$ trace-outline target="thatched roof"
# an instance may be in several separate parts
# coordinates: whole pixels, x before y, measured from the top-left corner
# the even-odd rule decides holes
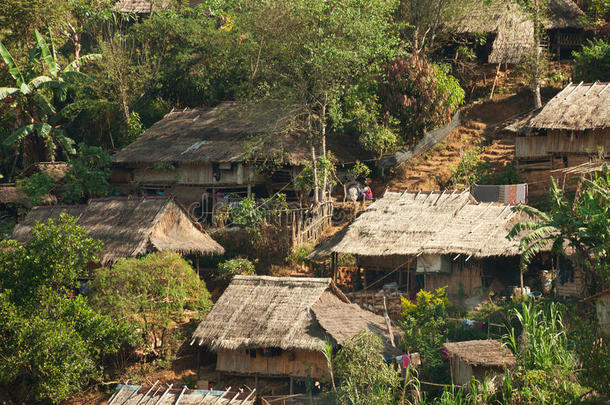
[[[338,346],[362,330],[369,330],[380,335],[386,344],[386,351],[392,353],[384,318],[363,309],[349,301],[336,287],[330,278],[308,278],[253,276],[236,276],[194,333],[192,343],[208,346],[212,349],[278,348],[316,351],[322,348],[328,337]]]
[[[331,251],[364,256],[460,254],[473,257],[510,256],[519,255],[519,240],[509,241],[506,237],[515,220],[515,214],[509,205],[494,203],[477,203],[467,191],[460,193],[452,192],[409,193],[391,192],[387,191],[383,197],[375,202],[350,225],[345,236]]]
[[[445,343],[444,346],[450,355],[456,356],[470,365],[476,366],[503,367],[511,367],[516,365],[516,359],[514,354],[504,347],[501,342],[494,340],[472,340],[468,341]]]
[[[450,16],[447,20],[450,29],[457,33],[492,33],[496,35],[488,61],[490,63],[519,63],[533,44],[533,38],[534,26],[531,18],[517,2],[475,0],[456,4],[458,8],[449,10]],[[546,29],[574,28],[582,28],[584,15],[583,11],[571,0],[550,0],[548,6],[549,11],[545,17],[543,23]]]
[[[62,211],[78,218],[77,223],[83,227],[91,237],[105,243],[100,256],[102,264],[109,264],[120,258],[137,256],[154,251],[173,251],[189,254],[194,253],[206,255],[224,253],[224,249],[190,219],[187,213],[172,198],[162,197],[111,197],[102,199],[92,199],[87,206],[54,206],[34,207],[22,222],[18,224],[13,233],[13,239],[23,242],[29,240],[32,227],[38,222],[45,222],[49,219],[57,219]]]
[[[0,204],[16,204],[21,205],[28,206],[30,205],[30,201],[27,195],[16,187],[14,184],[0,184]]]
[[[282,161],[289,164],[298,165],[310,159],[311,151],[304,136],[300,136],[294,125],[295,107],[271,103],[263,105],[243,105],[233,102],[225,102],[213,108],[198,108],[173,111],[147,130],[134,142],[117,153],[114,158],[115,163],[126,165],[149,165],[161,162],[178,163],[201,163],[242,162],[246,160],[263,160],[272,159]],[[369,158],[371,154],[362,155],[362,149],[353,137],[341,136],[328,136],[328,148],[342,161],[352,162],[358,159]]]
[[[571,130],[603,129],[610,128],[610,82],[602,83],[582,83],[576,84],[570,84],[548,102],[536,116],[531,119],[527,125],[532,128]]]
[[[153,6],[151,2],[147,0],[119,0],[115,6],[115,10],[119,12],[125,13],[144,14],[148,14],[152,12]]]
[[[27,177],[35,173],[46,173],[53,181],[57,182],[62,180],[65,176],[70,166],[65,162],[39,162],[29,166],[21,173],[20,177]]]
[[[228,405],[229,403],[245,405],[254,405],[256,401],[256,395],[252,392],[234,392],[215,390],[192,390],[180,387],[173,388],[161,383],[156,383],[150,386],[129,385],[119,384],[116,389],[115,392],[108,402],[114,405],[136,405],[145,404],[168,405]]]

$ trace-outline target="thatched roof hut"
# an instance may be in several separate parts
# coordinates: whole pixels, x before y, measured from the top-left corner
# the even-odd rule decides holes
[[[303,145],[296,142],[294,138],[285,135],[290,127],[292,115],[288,107],[269,105],[243,106],[233,102],[225,102],[213,108],[198,108],[172,111],[142,134],[138,139],[115,155],[115,162],[119,164],[156,163],[160,162],[183,163],[242,162],[249,159],[260,158],[281,157],[285,163],[299,164],[308,158],[311,152]],[[265,141],[265,135],[272,135],[276,139],[283,136],[283,141],[272,145]]]
[[[477,203],[468,192],[431,192],[427,193],[395,192],[387,191],[383,197],[375,202],[350,225],[343,239],[332,248],[333,252],[375,257],[388,256],[459,254],[481,258],[495,256],[516,256],[520,254],[518,240],[509,241],[506,237],[515,219],[515,215],[510,205],[495,203]]]
[[[240,349],[279,348],[285,350],[319,351],[328,339],[336,345],[341,345],[362,330],[369,330],[381,336],[386,344],[386,351],[393,352],[384,318],[362,309],[357,305],[351,303],[329,278],[309,278],[254,276],[236,276],[226,290],[194,333],[192,343],[207,346],[214,350],[224,349],[235,350]]]
[[[45,173],[55,182],[61,181],[65,176],[69,169],[69,165],[65,162],[40,162],[33,164],[24,169],[20,175],[20,177],[27,177],[35,173]]]
[[[492,1],[473,1],[466,4],[459,4],[457,10],[450,9],[449,27],[459,34],[466,34],[483,33],[496,35],[488,59],[488,63],[518,63],[533,45],[533,38],[534,26],[531,18],[523,8],[516,2]],[[548,12],[544,19],[543,24],[547,30],[564,29],[580,29],[584,27],[583,18],[585,13],[571,0],[551,0],[548,4]]]
[[[135,405],[151,403],[157,405],[227,405],[230,403],[244,405],[254,405],[257,401],[257,397],[254,391],[248,392],[234,392],[218,390],[193,390],[186,388],[173,388],[173,385],[166,386],[157,382],[150,386],[146,386],[119,384],[116,389],[112,397],[109,399],[108,404],[119,405]]]
[[[115,5],[115,10],[122,13],[145,14],[150,14],[153,9],[153,5],[151,1],[145,0],[119,0]]]
[[[467,385],[474,376],[478,381],[483,381],[485,377],[490,378],[494,375],[502,373],[503,369],[516,366],[516,359],[513,353],[504,347],[501,342],[494,340],[473,340],[468,341],[445,343],[443,347],[444,352],[447,353],[451,361],[452,382],[458,385]]]
[[[231,102],[225,102],[213,108],[197,108],[172,111],[148,129],[134,142],[116,154],[114,158],[115,163],[128,166],[157,164],[161,162],[194,164],[207,163],[238,163],[246,161],[275,159],[291,165],[299,165],[311,159],[311,151],[304,136],[299,136],[299,131],[295,129],[294,118],[299,107],[286,106],[275,103],[248,105]],[[361,147],[357,147],[353,137],[334,135],[328,138],[328,147],[341,161],[350,161],[370,157],[369,153],[364,155]]]
[[[70,206],[54,206],[34,207],[22,222],[18,224],[13,233],[13,239],[24,242],[30,238],[30,231],[37,222],[45,222],[49,219],[57,219],[64,212],[76,217],[77,223],[83,227],[91,237],[104,242],[104,248],[100,255],[101,263],[107,265],[120,258],[137,256],[154,251],[174,251],[187,254],[198,254],[207,255],[224,253],[224,249],[197,225],[190,218],[184,209],[171,198],[165,197],[110,197],[99,199],[92,199],[88,205]]]
[[[0,184],[0,204],[13,204],[26,206],[30,206],[30,201],[27,195],[16,187],[13,183],[9,184]]]
[[[582,83],[576,84],[570,84],[548,102],[537,115],[528,122],[527,126],[531,128],[580,131],[598,129],[610,129],[610,82],[604,83]]]

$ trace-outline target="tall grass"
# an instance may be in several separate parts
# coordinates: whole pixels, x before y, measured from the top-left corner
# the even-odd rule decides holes
[[[513,309],[513,314],[519,322],[522,329],[521,338],[517,337],[515,329],[511,328],[508,334],[503,336],[509,348],[516,354],[519,364],[528,369],[548,370],[558,367],[573,368],[576,364],[575,356],[568,348],[567,338],[559,306],[555,303],[551,303],[545,308],[523,303],[521,310]]]

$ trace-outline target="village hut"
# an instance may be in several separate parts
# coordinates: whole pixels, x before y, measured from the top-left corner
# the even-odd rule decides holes
[[[337,348],[361,331],[368,330],[380,336],[385,344],[384,354],[392,356],[401,353],[391,344],[398,341],[399,335],[390,334],[385,319],[351,303],[329,278],[309,278],[254,276],[236,276],[194,333],[192,343],[217,352],[217,371],[224,374],[247,375],[266,377],[308,377],[318,378],[327,376],[327,362],[321,351],[327,341]]]
[[[61,213],[66,213],[77,218],[77,223],[85,229],[90,237],[102,241],[104,246],[100,256],[101,265],[108,265],[120,258],[134,257],[155,251],[171,251],[187,254],[204,255],[223,254],[225,250],[197,225],[190,218],[182,207],[169,197],[108,197],[110,198],[92,199],[87,205],[67,206],[52,206],[34,207],[22,222],[17,225],[13,232],[12,238],[23,243],[31,238],[30,231],[37,222],[46,222],[50,219],[58,219]]]
[[[606,334],[610,335],[610,288],[584,299],[584,301],[594,301],[596,306],[597,317],[601,331]]]
[[[452,383],[458,385],[466,385],[470,383],[473,377],[481,383],[486,378],[493,378],[494,376],[503,374],[505,368],[513,368],[516,364],[516,359],[513,353],[504,347],[501,342],[494,340],[473,340],[468,341],[445,343],[443,347],[443,352],[449,356],[452,379]]]
[[[305,137],[294,131],[297,108],[273,103],[249,105],[225,102],[213,108],[197,108],[172,111],[142,134],[138,139],[115,155],[111,181],[128,193],[135,188],[148,194],[171,194],[187,206],[199,203],[201,212],[210,213],[215,205],[227,195],[239,195],[243,197],[254,193],[258,197],[265,197],[280,189],[285,193],[289,193],[295,189],[290,184],[311,158],[312,152]],[[356,148],[353,136],[328,136],[328,147],[341,162],[353,162],[362,157],[362,148]],[[265,166],[273,169],[261,170]]]
[[[151,403],[157,405],[226,405],[230,404],[249,405],[260,403],[259,398],[254,390],[248,392],[223,390],[202,390],[198,389],[194,390],[189,389],[185,386],[180,388],[178,387],[174,388],[173,384],[167,385],[157,382],[149,386],[118,384],[114,393],[107,403],[109,405],[138,405]]]
[[[421,289],[430,290],[445,286],[450,299],[465,299],[479,294],[487,287],[501,294],[506,286],[519,285],[519,241],[505,238],[518,218],[509,204],[493,203],[479,203],[467,192],[394,192],[388,191],[357,218],[349,227],[343,238],[330,250],[335,253],[354,255],[364,280],[364,288],[382,287],[381,283],[395,282],[399,289],[414,293]]]
[[[30,206],[30,201],[27,195],[22,191],[17,188],[14,183],[9,183],[5,184],[0,184],[0,204],[8,206],[8,205],[21,206]]]
[[[459,36],[467,38],[474,35],[486,34],[486,43],[477,49],[478,56],[486,62],[496,64],[513,64],[521,62],[534,44],[534,27],[532,19],[519,3],[515,1],[507,2],[495,1],[474,1],[458,5],[458,10],[451,8],[447,11],[452,14],[447,20],[449,29]],[[543,24],[547,32],[550,50],[559,57],[562,53],[562,49],[566,51],[578,48],[584,42],[585,36],[583,17],[585,13],[571,0],[551,0],[548,4],[548,11],[543,19]]]
[[[610,83],[581,83],[570,84],[554,97],[536,114],[524,123],[515,140],[515,153],[518,166],[524,174],[524,180],[533,185],[530,189],[530,194],[540,194],[546,192],[549,176],[554,173],[548,171],[578,166],[594,159],[607,158],[610,150]]]

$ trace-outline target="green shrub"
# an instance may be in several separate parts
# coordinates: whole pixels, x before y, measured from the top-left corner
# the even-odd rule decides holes
[[[65,202],[70,204],[75,203],[82,203],[91,198],[107,196],[110,191],[109,179],[112,157],[100,147],[91,146],[81,143],[78,147],[78,154],[71,162],[70,168],[66,174],[64,181],[64,192],[62,196]]]
[[[392,404],[396,402],[400,386],[399,375],[390,364],[385,363],[383,356],[380,354],[383,344],[380,337],[369,331],[362,331],[346,342],[336,355],[333,364],[334,373],[339,381],[336,392],[338,404],[360,404],[364,405],[385,404]]]
[[[227,280],[231,278],[236,275],[255,275],[255,267],[253,263],[247,259],[239,258],[235,258],[218,264],[218,272],[217,277],[218,279]]]
[[[47,402],[58,403],[86,387],[93,381],[100,381],[104,370],[103,365],[123,347],[135,344],[135,334],[130,327],[119,319],[112,319],[93,310],[83,296],[70,297],[78,284],[77,277],[84,274],[87,263],[93,259],[102,244],[89,238],[84,230],[76,225],[76,218],[63,214],[57,220],[35,225],[31,233],[33,238],[23,245],[10,241],[0,242],[0,344],[0,384],[11,386],[16,401],[27,403]]]
[[[469,186],[473,184],[481,184],[488,175],[490,168],[490,162],[488,159],[482,160],[479,155],[480,149],[475,147],[471,147],[466,150],[459,163],[456,167],[451,168],[451,182],[455,185],[465,185]]]
[[[41,205],[44,201],[44,197],[54,188],[54,182],[48,174],[43,172],[33,173],[31,176],[16,180],[16,186],[27,195],[33,205]]]
[[[416,303],[413,303],[406,298],[402,298],[402,311],[399,323],[404,333],[402,345],[406,353],[413,352],[420,352],[423,366],[422,375],[427,378],[433,375],[438,380],[442,380],[446,372],[439,349],[446,340],[448,331],[447,318],[450,305],[446,293],[446,288],[440,288],[435,291],[420,291],[417,295]]]
[[[311,246],[300,246],[295,250],[287,257],[287,261],[292,264],[301,264],[305,263],[307,255],[308,255],[313,251],[313,247]]]
[[[150,343],[149,348],[154,352],[160,351],[161,355],[166,357],[170,355],[168,340],[170,329],[181,320],[186,310],[193,311],[188,315],[192,319],[201,319],[211,309],[212,303],[205,284],[186,261],[178,253],[161,252],[149,254],[141,258],[120,259],[110,268],[99,268],[89,284],[89,298],[93,307],[115,319],[123,319],[135,329],[141,330],[144,341]]]
[[[602,39],[594,39],[584,46],[580,52],[573,53],[575,59],[573,76],[575,81],[593,82],[598,81],[610,81],[610,44]]]

